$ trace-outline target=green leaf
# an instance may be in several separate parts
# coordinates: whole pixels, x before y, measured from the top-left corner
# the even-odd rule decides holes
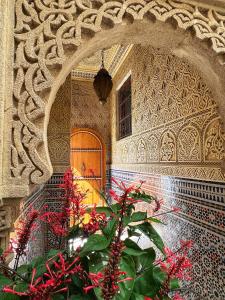
[[[145,249],[143,253],[139,258],[138,256],[139,262],[140,263],[143,270],[148,268],[152,268],[153,266],[153,262],[155,261],[156,255],[156,254],[153,248],[147,248],[149,249]]]
[[[166,224],[159,220],[159,219],[151,217],[148,217],[150,218],[146,218],[150,221],[156,223],[158,223],[166,225]]]
[[[27,265],[22,265],[18,267],[17,272],[18,274],[22,275],[28,273],[30,268],[30,265],[29,265],[25,264]]]
[[[83,283],[81,279],[77,276],[73,275],[72,278],[73,283],[79,288],[82,288],[83,287]]]
[[[138,193],[132,193],[128,196],[130,196],[134,199],[136,200],[140,200],[144,202],[150,203],[156,198],[152,196],[147,194],[143,191],[142,191]]]
[[[153,272],[152,268],[149,268],[149,269],[136,278],[134,285],[134,292],[138,294],[145,295],[146,295],[151,292],[152,292],[156,293],[158,289],[155,284],[153,277]]]
[[[132,293],[130,299],[131,300],[144,300],[145,297],[142,295],[136,293]]]
[[[129,226],[127,230],[129,238],[130,237],[135,236],[140,237],[141,235],[141,234],[135,231],[135,227],[133,226]]]
[[[81,231],[78,225],[74,225],[70,230],[68,236],[67,234],[67,239],[70,239],[75,238],[80,235],[80,231]]]
[[[6,277],[2,274],[0,274],[0,291],[4,286],[9,285],[11,285],[13,283],[10,279]]]
[[[50,258],[54,258],[52,257],[57,256],[57,254],[63,252],[61,251],[56,249],[52,249],[48,252],[47,256],[48,260]]]
[[[89,252],[95,251],[99,251],[105,249],[109,246],[110,242],[110,239],[108,239],[105,237],[97,234],[93,234],[95,235],[90,236],[87,241],[84,245],[82,249],[79,254],[81,256],[85,255]]]
[[[110,220],[107,224],[106,227],[102,228],[102,231],[103,233],[106,237],[111,239],[115,234],[115,233],[117,226],[117,220],[115,219]]]
[[[140,250],[137,250],[130,248],[127,247],[123,252],[129,255],[134,256],[139,256],[143,254],[143,251],[142,250],[138,251]]]
[[[35,279],[36,279],[44,274],[47,270],[45,264],[40,264],[42,265],[38,265],[36,268],[36,270]]]
[[[160,269],[159,267],[155,267],[153,270],[153,275],[154,279],[158,284],[162,285],[165,281],[167,278],[167,274]]]
[[[163,252],[164,246],[164,244],[160,236],[159,235],[150,223],[146,222],[138,225],[136,225],[137,230],[138,229],[148,237],[163,254],[164,250]]]
[[[176,278],[172,279],[171,279],[169,283],[169,286],[171,290],[177,289],[180,288],[179,280]]]
[[[137,222],[145,220],[147,217],[147,212],[134,212],[131,217],[131,222]]]
[[[21,283],[17,283],[15,289],[16,291],[21,292],[26,292],[28,289],[28,283],[20,282]]]
[[[116,215],[121,209],[121,205],[118,203],[111,205],[112,212],[113,211]]]
[[[124,216],[123,221],[123,226],[126,227],[131,221],[131,219],[129,215],[128,216]]]
[[[130,297],[133,291],[134,281],[136,274],[135,265],[133,260],[132,257],[126,255],[121,258],[120,266],[120,270],[126,272],[125,278],[129,278],[127,277],[133,278],[133,280],[130,280],[119,283],[119,287],[120,293],[119,293],[115,296],[115,300],[126,300],[130,299]]]
[[[71,295],[69,299],[72,300],[93,300],[96,298],[93,299],[93,295],[89,295],[87,294],[83,295],[79,294],[80,295]]]
[[[7,293],[8,294],[1,292],[0,293],[0,299],[3,300],[20,300],[21,298],[19,296]]]
[[[29,267],[28,268],[32,267],[31,268],[31,270],[41,264],[44,264],[46,260],[44,257],[40,256],[39,256],[35,258],[34,258],[31,263]]]
[[[56,294],[52,296],[51,295],[52,300],[63,300],[66,298],[61,294]]]
[[[126,239],[124,242],[126,247],[123,251],[125,253],[132,256],[139,256],[143,254],[144,252],[145,254],[144,250],[141,249],[135,242],[130,239]]]
[[[2,248],[0,248],[0,257],[3,253],[4,252]]]

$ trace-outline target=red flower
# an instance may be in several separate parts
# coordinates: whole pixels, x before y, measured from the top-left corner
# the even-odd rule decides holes
[[[64,205],[63,212],[64,213],[66,217],[72,217],[75,223],[81,221],[83,217],[86,212],[86,206],[83,204],[86,194],[81,192],[78,187],[78,185],[74,183],[72,170],[70,168],[64,175],[63,179],[63,183],[58,186],[64,190],[64,192],[63,199],[65,203]]]
[[[161,295],[167,295],[169,291],[169,283],[171,279],[176,278],[184,280],[189,280],[191,279],[190,274],[190,272],[192,265],[190,261],[186,256],[188,251],[193,243],[190,241],[181,241],[181,248],[174,252],[166,246],[164,250],[166,257],[164,260],[160,259],[159,258],[158,263],[161,267],[163,271],[167,273],[167,278],[163,285],[163,287],[160,292]],[[179,300],[179,298],[175,298],[175,300]]]
[[[173,300],[185,300],[177,293],[173,296]]]
[[[19,221],[19,225],[16,229],[16,231],[17,239],[14,241],[13,242],[15,245],[14,250],[16,254],[14,269],[16,270],[18,266],[19,260],[21,256],[26,254],[25,252],[27,245],[32,233],[36,226],[35,222],[39,215],[38,211],[34,210],[32,210],[27,216],[26,220],[21,220]]]
[[[67,286],[71,281],[68,275],[80,274],[82,270],[81,266],[79,264],[79,258],[75,258],[71,263],[67,262],[64,257],[60,252],[56,257],[50,259],[46,262],[46,266],[47,272],[42,276],[35,279],[36,272],[35,267],[32,272],[32,278],[30,283],[29,288],[26,292],[18,292],[14,290],[7,286],[3,288],[3,292],[13,294],[20,296],[27,296],[31,298],[29,299],[36,300],[50,300],[52,295],[63,292],[67,291]],[[58,258],[55,260],[53,259]]]
[[[157,198],[154,199],[155,203],[155,206],[153,210],[153,212],[156,212],[160,210],[162,205],[163,205],[164,201],[163,199],[158,200]]]
[[[65,218],[65,214],[61,212],[45,212],[40,216],[40,220],[41,220],[49,225],[50,230],[56,235],[62,236],[66,236],[68,232],[67,226],[66,226],[68,218]]]
[[[192,265],[189,259],[185,256],[187,252],[186,246],[181,246],[180,250],[175,252],[171,251],[168,247],[163,248],[166,255],[166,259],[162,261],[163,260],[159,260],[159,263],[162,269],[168,274],[169,278],[178,278],[184,280],[190,280],[190,270],[192,266]]]
[[[102,227],[106,226],[107,222],[105,213],[97,213],[96,209],[96,205],[95,205],[91,212],[90,217],[90,219],[88,223],[83,225],[83,229],[85,233],[92,234],[99,230]]]
[[[92,283],[92,285],[87,286],[83,288],[84,292],[87,293],[92,289],[97,287],[101,286],[102,282],[102,280],[104,277],[104,275],[100,272],[96,273],[98,274],[93,273],[89,273],[89,276],[88,276]]]
[[[172,210],[174,212],[180,212],[181,210],[181,208],[177,207],[173,207]]]

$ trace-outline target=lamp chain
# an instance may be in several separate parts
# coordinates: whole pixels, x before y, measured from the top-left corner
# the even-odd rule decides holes
[[[102,58],[102,62],[101,67],[104,68],[104,50],[102,50],[101,53]]]

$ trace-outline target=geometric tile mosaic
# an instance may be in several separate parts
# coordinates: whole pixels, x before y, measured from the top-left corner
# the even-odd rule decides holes
[[[164,215],[163,221],[168,225],[166,226],[160,225],[159,230],[166,244],[171,248],[178,243],[180,239],[186,240],[191,239],[194,243],[190,256],[193,264],[192,277],[192,281],[188,283],[182,292],[184,299],[189,300],[221,300],[225,299],[225,211],[225,183],[221,183],[179,178],[164,176],[159,176],[142,173],[124,171],[116,169],[111,171],[111,176],[128,184],[140,181],[140,179],[145,181],[143,188],[147,193],[155,194],[159,197],[164,199],[164,205],[162,209],[166,210],[173,205],[181,208],[182,212]],[[146,206],[142,204],[141,210],[147,210]]]

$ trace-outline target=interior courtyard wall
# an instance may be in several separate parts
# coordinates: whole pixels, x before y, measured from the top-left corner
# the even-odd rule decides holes
[[[221,169],[225,152],[224,148],[225,136],[221,124],[221,118],[218,113],[217,106],[210,90],[197,71],[185,61],[170,54],[137,45],[133,49],[114,79],[114,89],[112,95],[112,162],[113,168],[125,168],[131,171],[148,172],[152,174],[158,174],[208,180],[225,181],[225,172]],[[132,136],[117,141],[116,90],[122,80],[131,71],[132,85]]]
[[[221,167],[224,156],[224,135],[221,125],[221,120],[211,91],[194,67],[186,61],[159,50],[136,45],[114,78],[114,85],[111,102],[112,161],[112,176],[129,184],[141,180],[145,181],[143,187],[147,193],[152,193],[164,199],[163,211],[169,210],[171,206],[181,207],[181,212],[167,215],[164,219],[167,226],[161,225],[157,226],[167,244],[172,247],[182,239],[192,239],[194,244],[191,256],[193,264],[193,277],[191,285],[185,293],[184,299],[207,299],[222,299],[224,294],[222,268],[223,270],[224,240],[224,211],[225,195],[224,172]],[[129,72],[131,72],[132,84],[132,135],[121,140],[117,140],[117,109],[116,100],[117,88]],[[144,204],[140,209],[149,210]]]

